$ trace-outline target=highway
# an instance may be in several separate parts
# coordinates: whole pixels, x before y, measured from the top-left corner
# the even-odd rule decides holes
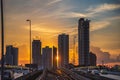
[[[29,70],[18,70],[16,69],[13,75],[14,75],[14,79],[15,79],[24,75],[29,73]],[[0,80],[1,80],[1,74],[0,76]]]
[[[89,79],[88,79],[79,75],[76,74],[65,69],[58,69],[56,70],[44,70],[42,75],[41,75],[35,80],[91,80]]]
[[[48,70],[47,69],[43,70],[44,71],[40,74],[37,74],[39,75],[35,78],[33,79],[36,80],[93,80],[91,78],[83,76],[84,75],[78,74],[75,72],[74,71],[63,68],[59,68],[61,69],[52,70],[54,69]],[[109,80],[120,80],[120,76],[111,74],[99,74],[101,75],[96,77],[100,77],[101,76],[106,77],[111,79]],[[20,79],[15,79],[26,74],[23,73],[28,73],[28,71],[21,70],[23,71],[18,71],[14,73],[14,79],[18,80]],[[28,78],[27,80],[29,80]],[[31,80],[33,80],[32,78]],[[105,80],[107,80],[106,78]]]
[[[14,73],[14,79],[18,78],[19,77],[23,76],[23,73]],[[0,80],[1,80],[1,74],[0,76]]]
[[[110,78],[116,80],[120,80],[120,76],[116,75],[108,74],[101,74],[99,75],[105,77]]]
[[[91,79],[99,80],[103,79],[102,80],[120,80],[120,76],[119,72],[113,72],[107,71],[107,74],[104,74],[100,73],[100,72],[99,70],[99,75],[97,75],[90,73],[87,72],[87,69],[82,69],[78,68],[78,69],[71,70],[74,72],[78,73],[78,74]],[[94,70],[95,70],[95,69],[94,68]],[[93,76],[93,77],[92,78],[92,76]],[[108,78],[109,79],[107,79],[107,78]]]

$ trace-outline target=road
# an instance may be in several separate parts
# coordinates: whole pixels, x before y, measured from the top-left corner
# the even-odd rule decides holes
[[[55,70],[47,70],[43,72],[43,74],[39,76],[36,80],[91,80],[84,77],[81,76],[69,71],[70,70],[62,69],[59,69]]]
[[[23,73],[14,73],[14,79],[19,78],[17,77],[23,76]]]
[[[84,77],[80,75],[79,75],[76,73],[70,70],[65,69],[63,68],[64,69],[51,70],[47,70],[43,71],[42,75],[38,75],[40,76],[35,79],[36,80],[91,80],[89,79]],[[105,77],[110,78],[116,80],[120,80],[120,76],[111,74],[101,74],[99,75]],[[22,71],[20,72],[15,72],[14,75],[14,79],[19,78],[17,77],[23,76],[23,72]],[[27,71],[23,71],[26,73],[27,73]]]
[[[23,76],[23,73],[14,73],[14,79],[19,78],[17,77]],[[1,74],[0,76],[0,80],[1,80]]]
[[[106,77],[107,78],[116,80],[120,80],[120,72],[116,72],[108,71],[107,73],[109,74],[101,74],[99,71],[100,76]],[[86,74],[87,74],[87,69],[82,69],[78,68],[80,69],[74,69],[74,71],[82,72]]]
[[[116,75],[108,74],[100,74],[100,76],[101,76],[113,79],[118,80],[120,80],[120,76]]]
[[[65,75],[61,74],[63,73],[60,74],[56,71],[53,72],[52,70],[48,70],[44,72],[43,73],[43,74],[39,76],[36,80],[68,80],[69,77]]]
[[[25,75],[23,74],[28,74],[30,72],[27,70],[15,70],[14,75],[14,79],[15,79],[19,77]],[[1,80],[1,74],[0,76],[0,80]]]

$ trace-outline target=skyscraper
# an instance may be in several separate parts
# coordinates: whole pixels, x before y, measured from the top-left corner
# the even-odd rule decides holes
[[[58,52],[59,62],[58,60],[59,67],[66,67],[69,63],[69,35],[63,34],[62,34],[58,36]]]
[[[57,48],[53,46],[53,68],[56,69],[57,67]]]
[[[43,65],[43,69],[47,69],[45,68],[50,69],[53,67],[52,62],[53,58],[52,60],[52,48],[49,48],[49,46],[46,46],[46,47],[42,49],[42,57],[43,61],[42,59],[43,63],[42,61]]]
[[[6,64],[13,65],[18,65],[18,48],[11,46],[13,45],[10,45],[6,46],[6,51],[5,60]]]
[[[33,40],[32,45],[32,64],[38,64],[36,65],[41,66],[42,65],[42,61],[41,48],[41,41],[39,40]]]
[[[80,18],[78,22],[78,46],[79,60],[79,65],[86,66],[88,66],[90,64],[89,59],[89,24],[90,20],[86,19],[86,21],[84,18]]]

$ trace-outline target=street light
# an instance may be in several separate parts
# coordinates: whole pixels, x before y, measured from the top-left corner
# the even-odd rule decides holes
[[[3,0],[1,0],[1,80],[5,80],[3,79],[4,77],[4,21],[3,8]]]
[[[27,19],[28,20],[25,20],[29,22],[30,30],[30,69],[31,67],[31,20]]]

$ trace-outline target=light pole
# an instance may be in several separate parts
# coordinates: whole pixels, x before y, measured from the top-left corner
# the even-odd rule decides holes
[[[4,77],[4,21],[3,8],[3,0],[1,0],[1,63],[2,61],[1,66],[1,80],[5,80],[3,79]]]
[[[31,20],[29,19],[25,20],[29,22],[30,30],[30,69],[31,67]]]

